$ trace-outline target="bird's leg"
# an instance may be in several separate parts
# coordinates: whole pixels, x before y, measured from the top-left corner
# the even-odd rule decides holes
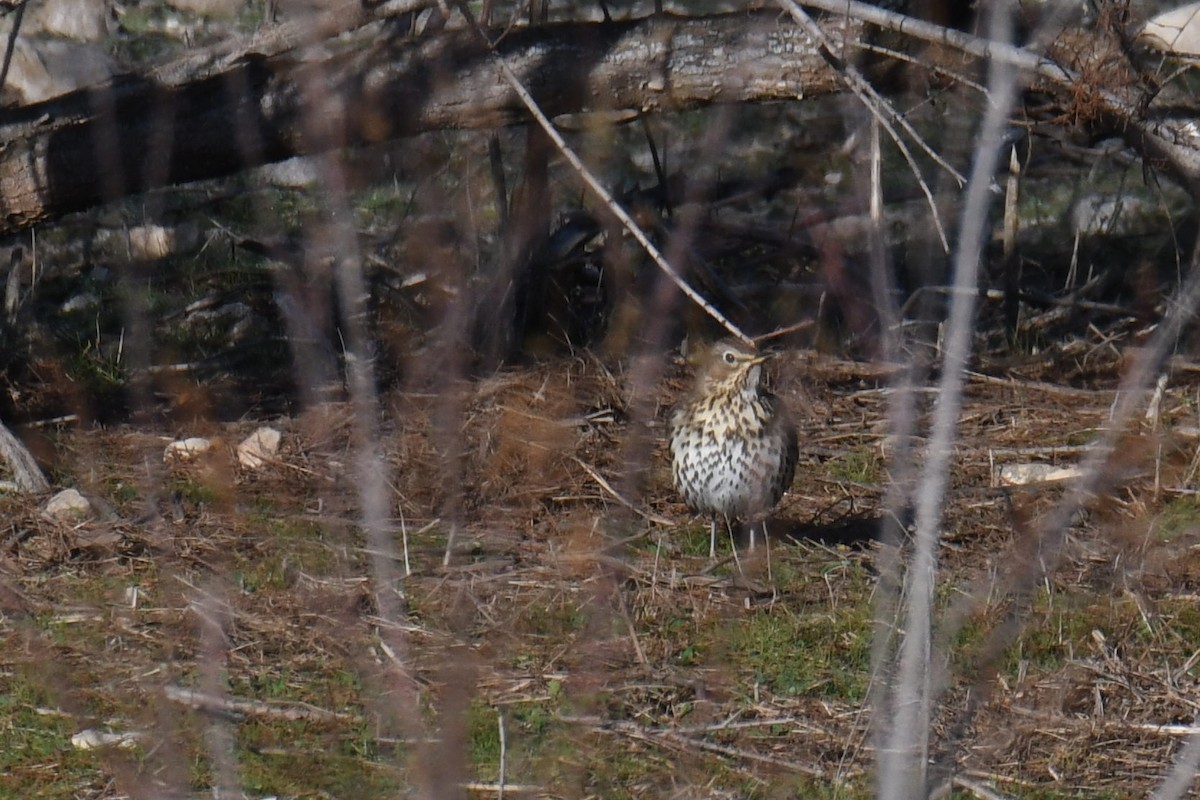
[[[767,528],[766,519],[761,520],[764,544],[766,551],[767,578],[773,587],[773,580],[769,536]]]
[[[727,527],[731,542],[731,548],[735,564],[739,575],[745,575],[738,555],[738,550],[736,538],[736,531],[732,521],[727,518]]]
[[[716,557],[716,539],[717,535],[716,531],[717,521],[717,515],[713,513],[710,517],[710,560]]]

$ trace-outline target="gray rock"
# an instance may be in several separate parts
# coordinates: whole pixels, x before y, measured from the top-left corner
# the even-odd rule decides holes
[[[57,521],[72,522],[85,518],[91,514],[91,504],[75,489],[71,488],[60,491],[49,500],[42,512],[43,516]]]
[[[237,446],[237,456],[242,466],[251,469],[256,469],[274,457],[278,450],[281,439],[281,433],[276,429],[264,426],[259,428]]]
[[[108,10],[106,0],[39,0],[35,3],[30,3],[21,22],[20,33],[23,38],[37,34],[50,34],[81,42],[97,42],[108,36]],[[7,14],[0,18],[0,33],[7,37],[16,15]]]
[[[31,39],[20,36],[15,44],[12,62],[5,87],[5,94],[15,94],[20,104],[39,102],[84,87],[100,84],[108,80],[116,71],[115,63],[100,47],[91,44],[54,39]]]
[[[212,441],[203,437],[190,437],[185,439],[173,441],[166,446],[164,453],[164,461],[170,462],[174,460],[187,461],[207,452],[212,448]]]

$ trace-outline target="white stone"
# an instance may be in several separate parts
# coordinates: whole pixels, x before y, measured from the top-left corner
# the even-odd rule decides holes
[[[199,230],[192,226],[182,226],[170,228],[156,225],[135,226],[128,230],[128,246],[134,258],[144,260],[152,260],[161,259],[182,252],[189,252],[198,249],[202,242]]]
[[[47,518],[63,521],[74,521],[87,516],[91,513],[90,503],[74,488],[63,490],[54,495],[47,503],[42,513]]]
[[[303,157],[296,157],[284,161],[260,167],[257,172],[273,185],[288,188],[309,188],[319,183],[321,178],[317,165],[311,158]]]
[[[97,294],[90,292],[84,292],[70,298],[60,306],[60,312],[64,314],[87,311],[91,310],[101,305],[101,299]]]
[[[122,747],[131,747],[137,744],[140,735],[133,733],[116,733],[92,729],[86,729],[72,736],[71,743],[76,749],[85,750],[114,745]]]
[[[256,469],[260,467],[277,453],[281,439],[281,432],[273,428],[264,426],[259,428],[236,447],[239,463],[248,469]]]
[[[1077,478],[1082,474],[1082,470],[1076,466],[1060,467],[1051,464],[1031,462],[1031,463],[1004,465],[999,468],[997,478],[998,484],[1011,486],[1059,482]]]
[[[164,454],[164,461],[169,461],[173,459],[188,460],[211,449],[212,445],[211,440],[201,437],[190,437],[185,439],[174,441],[167,445]]]
[[[1139,41],[1146,45],[1177,56],[1190,57],[1200,57],[1200,2],[1183,5],[1178,8],[1160,14],[1149,20],[1138,35]]]

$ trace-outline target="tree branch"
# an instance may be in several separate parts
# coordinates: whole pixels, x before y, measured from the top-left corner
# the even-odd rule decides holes
[[[0,127],[0,196],[4,205],[0,233],[11,233],[47,219],[157,187],[225,175],[268,162],[345,146],[373,143],[439,129],[462,128],[486,129],[529,121],[523,102],[501,76],[486,47],[468,31],[452,31],[417,40],[386,38],[386,25],[372,24],[343,39],[321,43],[321,51],[291,50],[270,58],[249,52],[222,72],[174,85],[135,76],[14,111]],[[709,104],[793,99],[839,91],[840,83],[808,35],[772,13],[694,18],[657,17],[622,23],[574,23],[515,30],[500,41],[494,50],[549,114],[627,109],[642,112],[674,111]],[[827,38],[849,44],[857,40],[857,28],[843,18],[824,21]]]
[[[0,127],[0,234],[9,234],[55,217],[158,187],[228,175],[261,164],[342,147],[379,142],[441,129],[486,129],[529,122],[528,112],[512,86],[502,79],[492,51],[467,30],[451,30],[414,39],[391,33],[395,25],[383,20],[306,47],[258,42],[270,55],[224,47],[219,59],[192,56],[149,77],[123,77],[110,84],[8,112]],[[522,28],[500,35],[493,52],[548,114],[620,110],[626,117],[714,104],[798,99],[843,91],[843,83],[811,34],[772,12],[688,18],[659,16],[624,22],[562,24]],[[1115,83],[1111,71],[1086,68],[1096,49],[1082,43],[1105,34],[1085,31],[1077,49],[1056,41],[1052,58],[914,21],[848,0],[836,1],[853,13],[975,57],[1001,58],[1019,67],[1059,96],[1068,111],[1086,95],[1093,127],[1121,133],[1142,155],[1200,194],[1200,137],[1193,136],[1195,117],[1167,119],[1145,112],[1143,86]],[[835,61],[852,61],[856,49],[869,46],[861,20],[831,13],[816,21],[825,40],[835,43]],[[295,33],[281,41],[293,45],[303,37]],[[829,5],[833,0],[808,0],[815,5]]]

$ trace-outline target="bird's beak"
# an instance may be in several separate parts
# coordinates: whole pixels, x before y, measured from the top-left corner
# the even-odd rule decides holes
[[[752,365],[757,365],[761,364],[765,362],[771,358],[771,354],[764,354],[755,356],[748,359],[748,363]]]

